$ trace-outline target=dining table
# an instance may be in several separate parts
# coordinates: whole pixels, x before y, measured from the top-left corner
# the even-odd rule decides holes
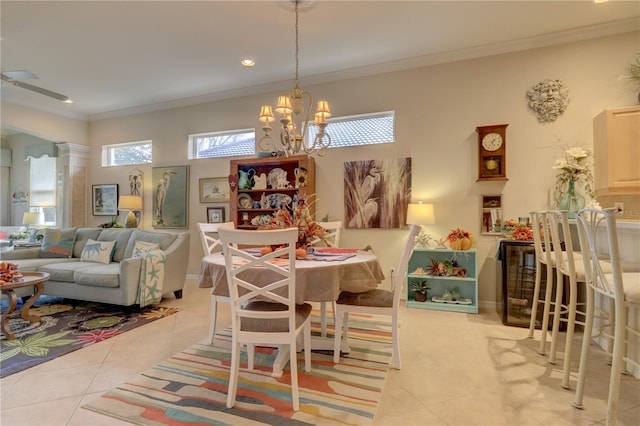
[[[353,249],[317,249],[307,255],[305,259],[297,259],[295,263],[296,303],[313,302],[335,302],[342,291],[360,293],[375,289],[385,278],[378,258],[374,253]],[[212,295],[229,297],[225,263],[222,253],[215,253],[202,257],[199,284],[199,288],[212,288]],[[261,267],[254,267],[243,271],[241,278],[257,285],[265,285],[273,281],[275,272]],[[288,345],[280,346],[273,367],[272,377],[280,377],[289,357]],[[333,338],[323,335],[312,337],[312,350],[333,350]],[[349,352],[349,347],[345,346],[342,351]]]

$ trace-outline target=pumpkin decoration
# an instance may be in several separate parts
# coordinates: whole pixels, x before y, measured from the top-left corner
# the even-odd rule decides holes
[[[448,242],[451,249],[456,250],[469,250],[472,246],[472,234],[469,232],[461,228],[457,228],[452,230],[447,236],[446,239]]]

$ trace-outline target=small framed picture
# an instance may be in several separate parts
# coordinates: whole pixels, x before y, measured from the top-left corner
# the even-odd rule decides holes
[[[118,215],[118,210],[117,206],[118,200],[118,184],[104,184],[100,185],[93,185],[92,188],[93,216],[114,216]]]
[[[220,223],[224,222],[225,218],[225,211],[224,207],[208,207],[207,210],[207,222],[210,223]]]
[[[201,203],[206,203],[229,202],[230,187],[227,176],[220,178],[203,178],[199,179],[199,198]]]

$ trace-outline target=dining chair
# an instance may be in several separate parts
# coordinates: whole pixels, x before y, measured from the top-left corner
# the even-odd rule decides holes
[[[198,227],[205,256],[211,254],[222,251],[222,244],[217,236],[219,227],[227,227],[234,228],[235,226],[234,222],[225,222],[223,223],[198,223]],[[217,322],[217,303],[220,302],[229,303],[230,301],[228,297],[214,295],[212,291],[211,300],[209,339],[210,343],[214,342],[216,322]]]
[[[311,329],[310,322],[312,306],[307,303],[296,305],[295,258],[295,249],[299,231],[295,228],[262,231],[248,230],[237,230],[223,227],[218,230],[222,246],[230,295],[232,319],[232,350],[230,376],[227,399],[227,407],[231,408],[235,405],[239,372],[241,344],[251,345],[258,344],[272,345],[276,344],[289,346],[293,411],[299,411],[299,398],[297,366],[296,338],[302,333],[304,347],[305,371],[310,371],[311,367],[310,349],[311,337]],[[243,277],[243,271],[257,267],[276,273],[276,278],[258,285]],[[278,247],[271,252],[263,255],[237,248],[249,245]]]
[[[324,241],[317,237],[312,240],[310,244],[312,246],[318,246],[339,247],[341,232],[343,225],[343,221],[333,221],[329,222],[316,222],[326,230],[326,237]],[[321,336],[326,338],[326,324],[327,302],[324,301],[320,302],[321,316]],[[335,325],[335,306],[332,310],[334,322]]]
[[[619,397],[620,379],[625,361],[640,369],[640,358],[636,352],[634,360],[626,355],[626,341],[632,335],[640,341],[640,331],[636,317],[629,324],[629,307],[637,313],[640,308],[640,272],[623,272],[620,258],[615,215],[617,209],[584,209],[577,212],[576,219],[587,287],[585,329],[583,337],[577,385],[573,406],[583,409],[583,399],[594,320],[596,294],[612,300],[614,305],[613,328],[613,342],[612,365],[610,375],[606,419],[606,425],[611,426],[616,425]],[[598,251],[601,246],[608,249],[611,273],[605,273]],[[605,244],[599,244],[598,237],[606,237]]]
[[[391,278],[392,287],[390,291],[383,289],[373,289],[363,293],[341,292],[335,304],[334,363],[339,363],[340,355],[340,348],[343,340],[348,343],[349,313],[360,313],[376,315],[390,316],[392,321],[391,327],[393,348],[391,364],[396,369],[401,369],[401,362],[399,342],[399,310],[400,300],[410,257],[413,250],[415,237],[420,232],[420,225],[410,225],[409,232],[397,267]]]

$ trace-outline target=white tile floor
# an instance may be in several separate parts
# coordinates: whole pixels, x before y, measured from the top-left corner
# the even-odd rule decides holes
[[[390,371],[375,421],[375,425],[581,425],[604,424],[609,369],[600,350],[594,348],[585,400],[585,411],[572,408],[573,392],[560,388],[562,362],[551,366],[537,351],[537,340],[527,339],[527,329],[503,326],[496,313],[488,310],[476,315],[403,308],[401,314],[401,337],[403,369]],[[162,304],[182,308],[179,313],[25,371],[0,380],[1,400],[0,424],[4,426],[23,425],[120,425],[126,423],[80,408],[84,403],[205,337],[209,321],[209,290],[197,288],[195,281],[187,281],[183,300],[167,299]],[[640,422],[640,381],[625,375],[622,381],[619,424],[637,426]],[[227,304],[219,310],[218,328],[229,325]],[[577,359],[571,381],[575,384]],[[575,340],[578,349],[581,335]]]

